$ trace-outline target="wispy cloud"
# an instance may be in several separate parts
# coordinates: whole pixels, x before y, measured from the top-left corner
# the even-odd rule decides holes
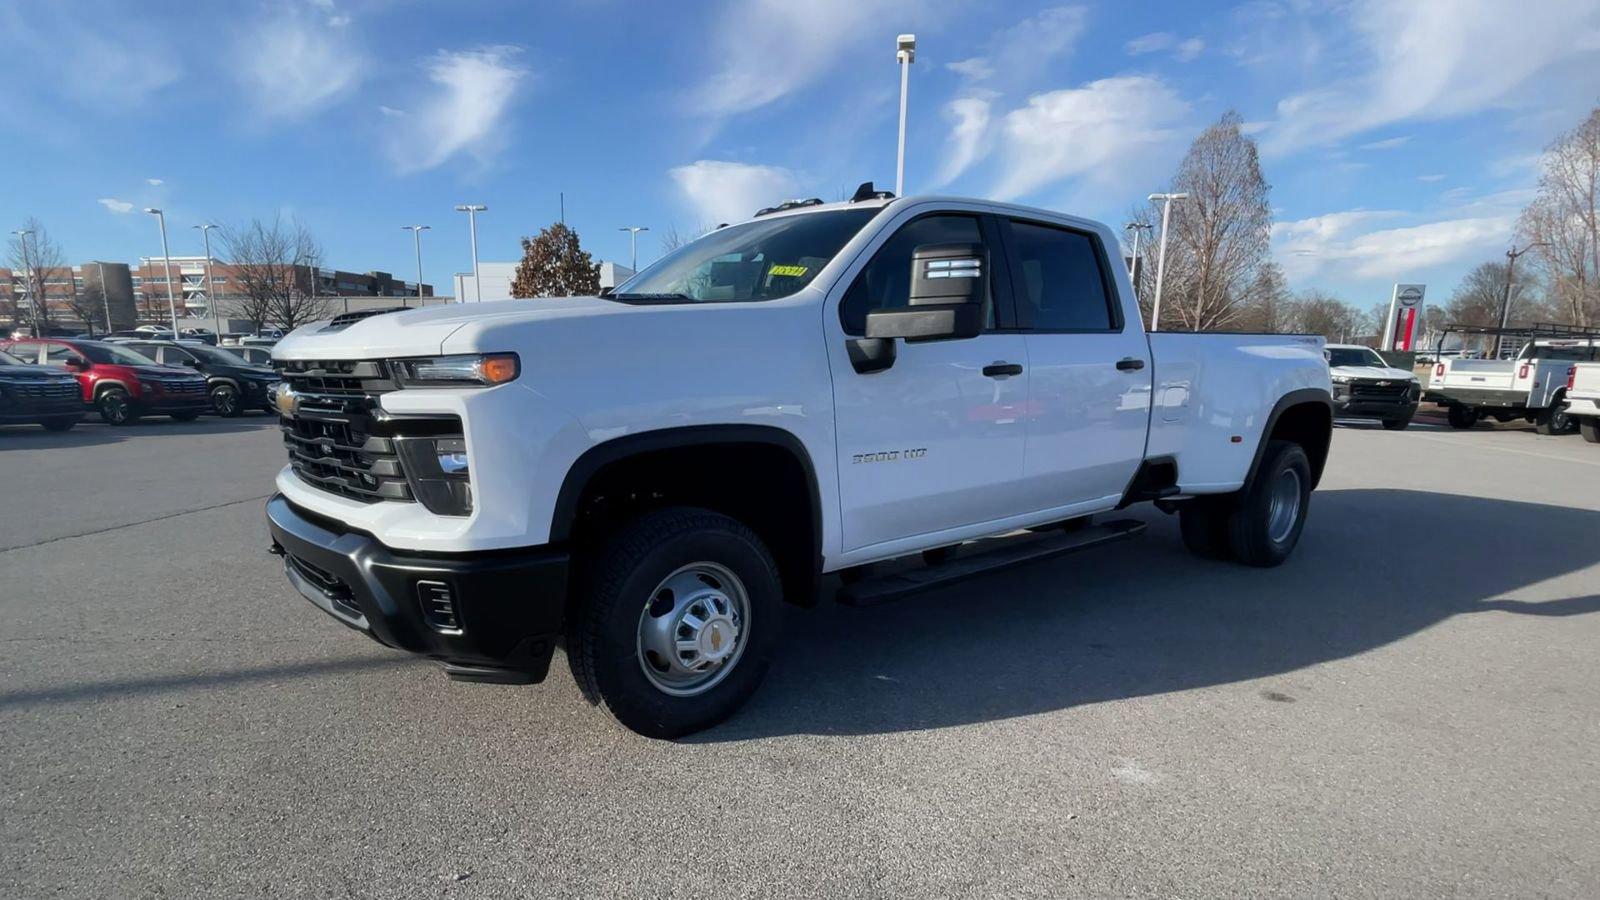
[[[1129,55],[1138,56],[1171,50],[1174,58],[1181,62],[1190,62],[1199,56],[1204,50],[1206,45],[1204,40],[1198,37],[1183,39],[1173,32],[1165,31],[1146,34],[1129,41],[1124,45],[1124,49]]]
[[[669,174],[684,198],[701,222],[716,223],[740,221],[748,218],[758,209],[795,196],[798,191],[798,180],[794,173],[781,167],[712,160],[699,160],[691,164],[670,169]]]
[[[276,8],[266,19],[255,23],[235,41],[233,69],[258,115],[273,119],[294,119],[308,116],[325,109],[353,92],[368,74],[369,62],[359,44],[343,31],[330,31],[314,10],[288,5]]]
[[[1444,174],[1436,174],[1428,174],[1420,175],[1416,178],[1419,182],[1430,183],[1441,181],[1446,177]]]
[[[165,183],[163,179],[159,178],[147,178],[145,180],[147,185],[152,186],[160,186]]]
[[[1089,16],[1087,8],[1080,5],[1065,5],[1045,9],[1009,26],[998,30],[985,41],[983,55],[952,63],[946,66],[966,78],[969,86],[981,85],[987,89],[1011,89],[1027,86],[1059,60],[1071,54],[1087,27]]]
[[[140,17],[123,15],[121,7],[91,2],[72,4],[0,4],[0,33],[5,36],[5,54],[0,59],[0,80],[6,81],[7,93],[35,88],[70,99],[74,103],[97,109],[125,112],[146,102],[152,95],[178,81],[183,74],[182,56],[172,45],[171,36]]]
[[[463,153],[485,165],[507,145],[505,117],[516,99],[518,89],[529,73],[515,61],[522,50],[511,46],[492,46],[473,50],[437,53],[425,67],[431,88],[419,96],[410,113],[385,107],[386,114],[400,114],[412,120],[405,129],[392,130],[386,147],[397,172],[410,173],[434,168]]]
[[[1206,45],[1204,41],[1197,37],[1192,37],[1179,43],[1175,49],[1174,56],[1179,62],[1190,62],[1197,58],[1204,50]]]
[[[1165,82],[1150,76],[1130,76],[1097,80],[1081,87],[1033,95],[1024,106],[1004,114],[999,130],[999,176],[992,193],[1000,199],[1014,199],[1066,178],[1106,179],[1131,170],[1136,159],[1169,150],[1182,139],[1176,127],[1191,109]]]
[[[717,118],[747,112],[772,103],[818,80],[839,57],[894,28],[893,22],[914,23],[923,5],[922,0],[810,0],[801,4],[787,0],[737,0],[714,16],[715,25],[704,57],[719,61],[716,69],[690,92],[688,107],[697,114]]]
[[[940,187],[949,184],[988,153],[990,140],[991,100],[985,97],[973,97],[957,98],[945,105],[944,115],[953,123],[948,137],[945,156],[933,186]]]
[[[1600,25],[1600,8],[1590,0],[1544,0],[1537,11],[1509,15],[1503,0],[1455,0],[1449,3],[1419,3],[1414,0],[1358,0],[1346,15],[1355,30],[1349,42],[1357,48],[1343,68],[1358,73],[1287,97],[1278,103],[1276,123],[1264,140],[1265,151],[1281,153],[1311,145],[1328,143],[1389,124],[1416,119],[1440,119],[1478,111],[1502,100],[1536,73],[1575,54],[1596,52],[1590,39]],[[1486,64],[1483,49],[1494,47],[1494,63]]]
[[[116,214],[127,214],[131,212],[133,208],[133,203],[113,198],[100,198],[96,202],[103,206],[109,211]]]
[[[1414,225],[1373,229],[1376,224],[1408,217],[1406,213],[1390,210],[1353,210],[1276,224],[1273,230],[1274,252],[1291,281],[1306,279],[1328,271],[1344,277],[1371,278],[1399,278],[1436,265],[1467,261],[1493,251],[1507,238],[1516,218],[1510,213],[1441,219]]]
[[[1412,135],[1406,135],[1365,143],[1360,145],[1360,149],[1367,150],[1386,150],[1395,149],[1405,145],[1412,140]]]

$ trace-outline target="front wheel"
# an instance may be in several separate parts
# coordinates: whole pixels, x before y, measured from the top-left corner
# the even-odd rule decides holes
[[[223,383],[211,388],[210,395],[212,406],[217,415],[224,417],[237,417],[243,412],[243,407],[238,390],[234,386]]]
[[[1447,417],[1449,425],[1458,429],[1469,429],[1478,422],[1479,413],[1476,408],[1457,405],[1452,405],[1448,408]]]
[[[1387,419],[1382,421],[1382,425],[1385,430],[1403,430],[1407,428],[1411,422],[1411,416],[1401,419]]]
[[[1233,557],[1244,564],[1261,567],[1274,567],[1285,561],[1296,546],[1308,512],[1312,479],[1309,461],[1300,445],[1285,441],[1272,441],[1268,445],[1259,469],[1248,487],[1238,496],[1237,503],[1228,520],[1228,538]]]
[[[1545,435],[1560,435],[1570,433],[1573,429],[1572,417],[1567,414],[1564,402],[1558,401],[1540,410],[1535,414],[1535,429],[1538,434]]]
[[[712,726],[732,715],[755,691],[766,671],[780,632],[782,589],[775,563],[759,536],[738,521],[708,510],[680,506],[644,514],[613,534],[587,564],[580,607],[569,619],[566,650],[577,684],[591,702],[602,703],[623,726],[648,737],[675,738]]]
[[[103,421],[111,426],[125,426],[137,421],[138,417],[125,390],[114,387],[104,391],[96,401],[96,406]]]

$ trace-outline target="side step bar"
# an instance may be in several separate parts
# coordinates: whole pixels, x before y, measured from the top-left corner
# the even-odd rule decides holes
[[[959,555],[944,563],[865,579],[843,586],[837,594],[838,601],[850,606],[869,606],[891,601],[916,592],[943,586],[998,570],[1091,548],[1131,537],[1145,530],[1145,522],[1131,519],[1121,519],[1093,525],[1079,530],[1047,535],[1027,534],[995,540],[1001,546],[967,555]]]

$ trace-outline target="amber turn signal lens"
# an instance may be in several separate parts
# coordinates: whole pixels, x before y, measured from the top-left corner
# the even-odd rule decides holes
[[[512,354],[485,355],[481,364],[480,372],[484,381],[489,384],[500,384],[516,379],[518,372],[518,361],[516,356]]]

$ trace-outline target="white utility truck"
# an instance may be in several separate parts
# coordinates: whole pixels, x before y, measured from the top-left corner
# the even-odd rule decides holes
[[[1180,515],[1184,542],[1197,554],[1265,567],[1282,563],[1296,546],[1331,440],[1331,383],[1318,336],[1145,333],[1114,232],[1102,224],[1047,211],[967,199],[891,197],[867,184],[848,202],[790,201],[678,248],[606,296],[468,304],[345,316],[294,330],[273,351],[284,380],[276,396],[288,458],[267,508],[271,538],[294,587],[325,613],[387,645],[438,659],[453,679],[508,683],[542,681],[559,641],[583,693],[641,734],[677,737],[723,720],[754,692],[780,642],[781,604],[814,604],[823,573],[840,573],[838,599],[862,605],[1135,534],[1139,520],[1086,521],[1143,500]],[[917,564],[873,565],[908,556]]]
[[[1591,443],[1600,443],[1600,362],[1581,362],[1573,365],[1568,378],[1566,394],[1566,414],[1576,422],[1584,439]]]
[[[1440,346],[1451,331],[1493,337],[1506,347],[1521,346],[1513,359],[1438,357],[1423,395],[1424,399],[1446,407],[1450,426],[1467,429],[1486,416],[1505,423],[1520,418],[1534,423],[1537,433],[1549,435],[1570,433],[1575,427],[1564,409],[1569,370],[1576,361],[1600,359],[1600,330],[1558,325],[1538,325],[1531,328],[1493,328],[1451,325],[1440,336]]]

